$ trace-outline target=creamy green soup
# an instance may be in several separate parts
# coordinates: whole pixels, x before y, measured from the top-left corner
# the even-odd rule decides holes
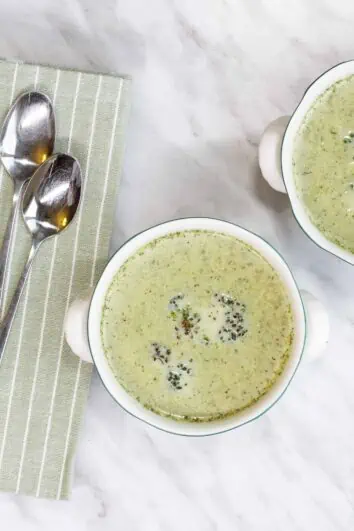
[[[157,239],[128,259],[115,276],[107,292],[101,322],[102,341],[110,367],[123,387],[147,408],[161,415],[193,422],[208,421],[228,416],[247,408],[267,392],[284,369],[293,342],[293,318],[286,290],[275,270],[257,251],[233,237],[209,231],[186,231]]]
[[[346,250],[354,252],[354,75],[335,83],[319,97],[306,115],[300,127],[296,138],[293,159],[293,170],[297,187],[311,220],[328,239]]]

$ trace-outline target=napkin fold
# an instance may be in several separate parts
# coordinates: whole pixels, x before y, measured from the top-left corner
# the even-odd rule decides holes
[[[25,288],[6,349],[0,365],[0,490],[56,499],[64,499],[70,496],[74,453],[89,387],[92,367],[74,356],[65,342],[63,328],[64,317],[71,301],[81,292],[95,284],[107,259],[123,150],[123,136],[128,110],[130,79],[79,72],[14,62],[0,61],[0,118],[4,118],[13,100],[23,91],[36,89],[50,96],[55,109],[57,133],[55,151],[67,152],[78,158],[81,165],[83,181],[81,206],[72,224],[58,237],[44,243],[39,250]],[[6,307],[12,295],[30,247],[30,239],[21,217],[17,222],[10,260],[10,273],[5,282]],[[13,184],[2,166],[0,172],[0,241],[2,240],[12,201]],[[4,315],[5,307],[0,312]]]

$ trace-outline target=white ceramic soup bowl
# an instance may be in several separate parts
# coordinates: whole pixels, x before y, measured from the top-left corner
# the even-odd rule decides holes
[[[297,192],[293,175],[292,163],[295,137],[305,116],[317,98],[331,86],[338,81],[354,74],[354,61],[349,61],[337,65],[324,73],[311,84],[304,94],[302,99],[291,117],[287,116],[279,117],[266,128],[262,136],[259,147],[259,163],[263,176],[273,189],[288,194],[294,215],[304,232],[319,246],[349,263],[354,265],[354,254],[340,247],[326,238],[312,222]]]
[[[148,229],[129,240],[116,252],[107,265],[91,296],[85,299],[74,301],[67,315],[65,328],[66,338],[73,352],[87,361],[93,361],[105,387],[115,400],[129,413],[151,425],[171,433],[192,436],[201,436],[219,433],[238,427],[260,416],[278,401],[290,383],[298,366],[304,350],[307,357],[317,356],[323,349],[327,341],[328,333],[328,324],[327,315],[320,303],[306,292],[300,292],[286,263],[276,250],[258,236],[234,224],[210,218],[189,218],[171,221]],[[178,421],[161,416],[144,408],[138,401],[125,391],[113,374],[108,363],[102,346],[100,330],[102,311],[107,291],[115,275],[126,260],[143,246],[155,239],[175,232],[189,230],[208,230],[230,235],[245,242],[257,250],[273,267],[286,287],[291,304],[295,322],[294,341],[288,362],[282,374],[265,396],[258,400],[255,404],[232,417],[211,422],[197,423]]]

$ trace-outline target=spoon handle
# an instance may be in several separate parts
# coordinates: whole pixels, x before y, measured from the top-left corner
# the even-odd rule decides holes
[[[38,249],[39,243],[34,241],[31,248],[26,264],[23,270],[19,281],[14,294],[11,301],[7,312],[3,320],[0,325],[0,360],[1,360],[10,332],[12,324],[14,319],[21,295],[23,291],[25,283],[30,271],[32,266],[33,260]]]
[[[21,195],[23,188],[23,183],[15,184],[15,188],[13,196],[12,206],[9,218],[7,224],[0,253],[0,315],[2,316],[5,309],[5,295],[6,273],[12,246],[14,230],[19,211]]]

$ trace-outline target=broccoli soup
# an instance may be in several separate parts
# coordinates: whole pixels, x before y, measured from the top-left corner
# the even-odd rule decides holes
[[[314,224],[325,236],[329,240],[346,250],[354,253],[354,75],[337,82],[324,92],[315,102],[304,118],[296,137],[293,159],[293,168],[296,186],[310,218]]]
[[[268,391],[282,372],[288,360],[293,340],[293,317],[286,289],[273,267],[253,248],[234,237],[215,232],[191,230],[172,234],[156,239],[131,256],[118,271],[107,292],[101,319],[101,336],[106,357],[115,376],[122,386],[145,407],[161,415],[184,421],[205,422],[233,415],[253,404]]]

